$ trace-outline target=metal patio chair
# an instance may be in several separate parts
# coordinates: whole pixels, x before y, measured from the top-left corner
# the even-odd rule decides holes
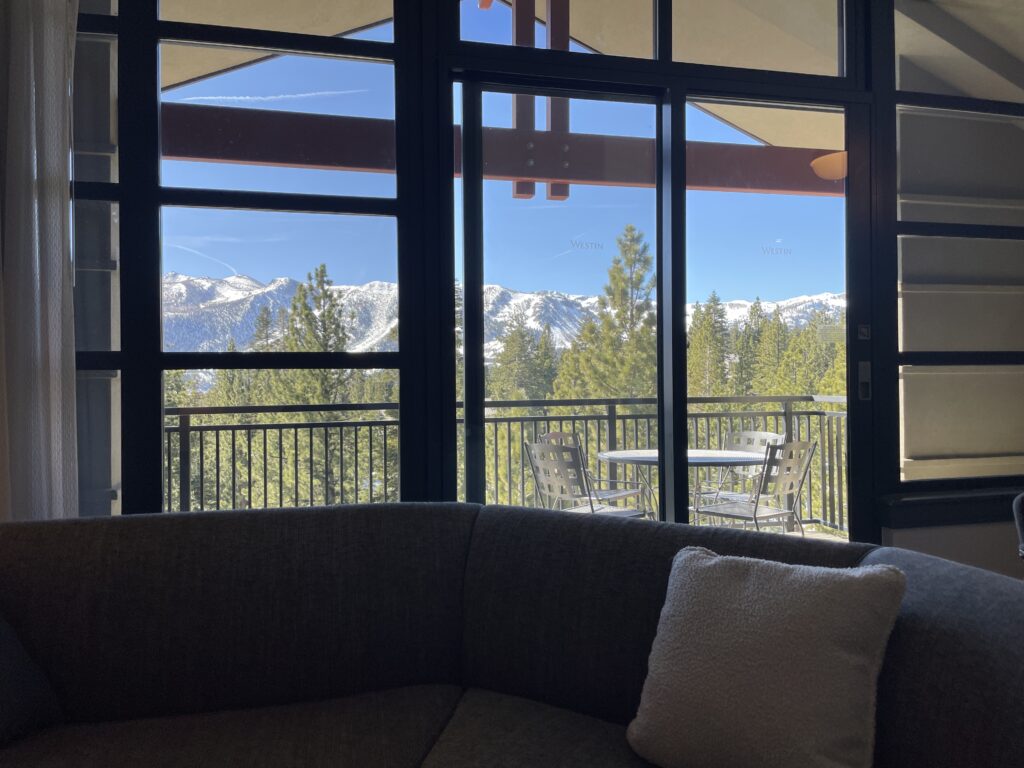
[[[700,493],[702,500],[706,500],[710,503],[716,503],[720,501],[748,501],[752,498],[764,465],[748,467],[728,467],[719,469],[716,486]],[[764,431],[744,431],[729,432],[726,436],[721,450],[764,453],[768,445],[778,445],[783,443],[785,436],[777,433]],[[731,490],[738,485],[741,490]]]
[[[767,446],[765,462],[751,499],[729,499],[701,506],[696,511],[703,516],[739,522],[745,525],[752,523],[758,531],[764,523],[784,526],[789,522],[795,523],[802,537],[805,533],[798,512],[799,501],[816,446],[816,442],[799,441]]]
[[[596,481],[586,468],[583,451],[577,436],[573,433],[550,433],[540,437],[536,443],[524,442],[524,451],[528,458],[538,493],[544,506],[553,509],[634,518],[647,516],[643,507],[642,490],[639,484],[628,481]],[[612,504],[629,499],[638,499],[639,508],[617,507]],[[596,488],[599,484],[624,486],[617,488]]]

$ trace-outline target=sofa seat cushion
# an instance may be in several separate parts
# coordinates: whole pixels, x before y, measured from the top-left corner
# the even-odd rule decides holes
[[[651,765],[634,754],[628,744],[623,726],[530,700],[479,689],[470,689],[465,693],[450,722],[424,763],[424,768],[546,768],[587,766],[591,768],[637,768]]]
[[[332,700],[273,707],[105,723],[68,725],[44,730],[0,750],[0,765],[11,768],[74,766],[80,768],[129,766],[155,768],[215,768],[346,767],[418,768],[455,710],[463,690],[457,687],[436,685],[399,688]]]

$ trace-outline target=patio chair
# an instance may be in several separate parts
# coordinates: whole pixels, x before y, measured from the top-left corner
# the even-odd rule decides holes
[[[640,508],[646,515],[652,511],[655,505],[646,503],[653,498],[650,485],[642,477],[638,480],[603,478],[596,478],[591,471],[585,446],[578,433],[574,432],[553,431],[536,437],[538,442],[559,445],[572,445],[579,449],[583,470],[589,483],[591,492],[596,499],[605,502],[616,501],[636,497]]]
[[[634,518],[646,516],[645,510],[616,506],[611,503],[633,498],[642,501],[640,484],[630,484],[636,487],[596,489],[596,483],[586,469],[582,449],[576,436],[572,433],[551,433],[541,437],[537,443],[524,442],[524,451],[527,455],[542,504],[551,509]],[[619,481],[615,484],[628,484],[628,481]]]
[[[709,499],[710,503],[722,501],[748,501],[752,499],[757,482],[761,475],[764,465],[749,467],[729,467],[719,470],[716,487],[700,493],[701,497]],[[779,445],[785,440],[784,435],[765,431],[735,431],[727,434],[721,450],[765,453],[767,445]],[[729,490],[738,485],[741,491]]]
[[[736,521],[746,524],[752,523],[758,531],[763,524],[785,525],[789,522],[794,523],[801,535],[805,535],[798,511],[798,504],[816,446],[816,442],[800,441],[766,446],[765,462],[752,499],[730,499],[699,507],[698,513],[704,516]]]

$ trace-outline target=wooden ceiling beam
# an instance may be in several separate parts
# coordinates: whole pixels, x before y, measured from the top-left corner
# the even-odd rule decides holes
[[[162,146],[164,159],[367,172],[394,173],[396,167],[394,122],[390,120],[171,103],[162,107]],[[562,185],[575,184],[639,187],[655,186],[656,150],[654,139],[513,128],[484,127],[482,133],[485,179]],[[843,196],[845,183],[821,179],[810,169],[810,161],[831,150],[699,142],[687,142],[687,189],[782,194]],[[460,175],[461,129],[455,126],[455,175]]]

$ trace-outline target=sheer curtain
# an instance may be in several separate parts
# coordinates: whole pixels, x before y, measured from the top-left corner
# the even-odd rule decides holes
[[[73,276],[70,254],[70,89],[78,0],[0,0],[0,521],[77,516],[77,474]]]

